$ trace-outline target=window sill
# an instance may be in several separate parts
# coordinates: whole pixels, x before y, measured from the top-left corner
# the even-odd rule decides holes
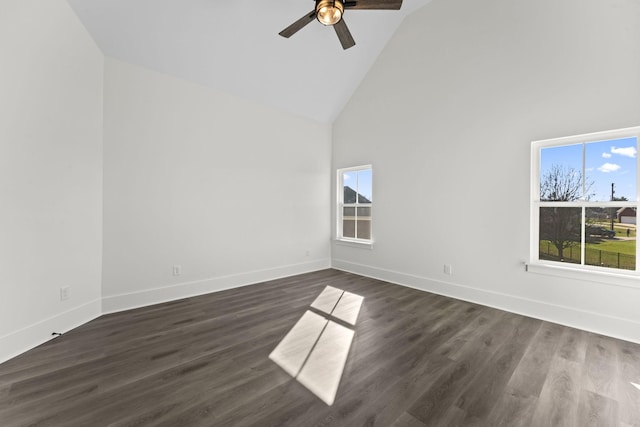
[[[333,240],[336,244],[358,248],[372,250],[373,248],[373,242],[371,241],[360,241],[356,240],[338,239]]]
[[[640,276],[637,272],[619,273],[612,271],[604,271],[575,268],[563,265],[559,266],[539,263],[533,264],[526,264],[526,271],[537,274],[566,278],[583,281],[593,282],[603,284],[634,288],[636,289],[640,288]]]

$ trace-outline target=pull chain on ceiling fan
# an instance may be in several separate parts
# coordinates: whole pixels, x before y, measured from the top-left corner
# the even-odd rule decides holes
[[[402,0],[356,0],[352,1],[330,0],[315,0],[316,8],[280,32],[279,34],[285,38],[289,38],[305,26],[315,19],[324,25],[333,27],[342,46],[345,50],[355,45],[355,42],[343,18],[344,9],[392,10],[399,10],[402,4]]]

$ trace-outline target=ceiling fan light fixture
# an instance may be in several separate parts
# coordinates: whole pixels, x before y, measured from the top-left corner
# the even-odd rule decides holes
[[[333,25],[337,23],[341,20],[344,10],[344,6],[341,0],[316,0],[316,17],[319,22],[326,26]]]

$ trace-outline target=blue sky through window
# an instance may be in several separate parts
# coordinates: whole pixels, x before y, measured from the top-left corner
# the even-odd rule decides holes
[[[344,173],[343,178],[343,185],[350,187],[355,190],[361,195],[372,201],[372,169],[365,169],[363,170],[355,170],[349,171]]]
[[[540,178],[542,179],[553,165],[562,165],[564,169],[571,168],[577,171],[582,171],[582,164],[583,146],[585,151],[585,174],[587,182],[594,182],[590,192],[596,195],[590,200],[597,201],[611,201],[611,184],[614,183],[615,197],[625,197],[630,201],[636,201],[637,190],[636,186],[637,180],[637,137],[624,138],[579,144],[542,148],[540,159]]]

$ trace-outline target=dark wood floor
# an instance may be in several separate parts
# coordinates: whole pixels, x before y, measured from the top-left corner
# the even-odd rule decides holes
[[[639,345],[334,270],[327,270],[101,317],[16,358],[0,365],[0,425],[87,426],[419,426],[640,426],[640,388],[640,350]],[[364,297],[343,375],[332,407],[321,401],[268,357],[327,284]]]

